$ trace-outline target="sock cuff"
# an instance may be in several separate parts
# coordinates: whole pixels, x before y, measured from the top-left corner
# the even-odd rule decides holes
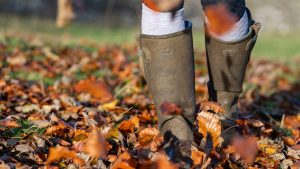
[[[178,10],[174,13],[175,12],[158,12],[151,9],[144,4],[142,4],[142,21],[141,25],[143,34],[154,35],[164,35],[173,33],[181,31],[185,29],[184,14],[184,8],[182,8]]]
[[[248,15],[246,11],[245,10],[244,14],[238,22],[234,24],[234,26],[228,31],[221,35],[218,35],[211,33],[211,35],[218,39],[226,42],[230,42],[240,40],[242,39],[248,34],[249,30],[249,25],[250,23]],[[206,22],[210,22],[206,20],[208,19],[206,18],[205,18]]]

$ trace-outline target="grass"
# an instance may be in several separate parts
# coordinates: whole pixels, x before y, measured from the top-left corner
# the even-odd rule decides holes
[[[35,18],[23,18],[11,16],[2,16],[0,18],[0,31],[3,34],[12,34],[22,36],[29,36],[33,34],[48,42],[58,44],[69,44],[88,43],[107,44],[130,45],[134,45],[136,35],[139,31],[138,26],[128,27],[120,27],[108,28],[100,23],[87,23],[73,22],[72,25],[64,29],[58,29],[55,27],[54,20],[44,19],[33,17]],[[283,35],[275,33],[270,33],[263,29],[260,33],[259,39],[253,53],[254,58],[277,60],[284,62],[290,62],[300,57],[300,33],[296,32]],[[204,38],[201,30],[194,30],[194,37],[195,47],[201,50],[204,50]]]

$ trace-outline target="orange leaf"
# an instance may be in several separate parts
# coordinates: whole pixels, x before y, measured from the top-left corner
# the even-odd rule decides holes
[[[49,134],[60,135],[66,134],[66,130],[67,132],[70,128],[71,127],[64,122],[63,121],[59,121],[57,125],[51,127],[46,130],[45,134]]]
[[[193,161],[194,165],[201,165],[203,162],[204,156],[205,158],[205,153],[200,151],[195,148],[192,148],[191,155],[191,157]]]
[[[106,156],[105,142],[104,138],[101,134],[96,127],[93,127],[92,131],[88,138],[87,137],[87,141],[84,146],[83,151],[90,155],[91,157],[98,158],[105,158]]]
[[[177,169],[180,167],[172,163],[171,162],[165,154],[159,153],[155,153],[154,158],[155,163],[155,167],[152,168],[165,169]]]
[[[206,101],[202,101],[204,102],[201,102],[200,109],[206,111],[212,111],[216,113],[219,113],[224,114],[225,112],[225,111],[221,106],[221,105],[215,102]]]
[[[234,25],[237,21],[237,17],[232,14],[229,10],[227,6],[223,4],[216,4],[218,5],[213,5],[207,6],[205,10],[205,14],[208,20],[207,27],[208,32],[214,34],[220,35],[230,30]]]
[[[62,158],[64,158],[71,159],[75,164],[80,165],[84,164],[84,162],[81,158],[77,157],[76,152],[73,150],[69,150],[68,148],[60,146],[56,146],[58,147],[51,147],[49,150],[49,155],[47,161],[46,160],[45,165],[50,165],[53,161],[60,160]]]
[[[119,130],[126,132],[134,132],[134,128],[138,128],[139,126],[139,121],[138,117],[135,116],[131,118],[132,119],[122,121],[118,128],[119,128]]]
[[[2,119],[4,120],[0,120],[0,126],[10,128],[17,128],[21,126],[17,123],[18,122],[11,120],[13,119]]]
[[[142,129],[139,133],[138,137],[138,141],[141,146],[144,146],[152,142],[154,138],[158,136],[159,135],[159,131],[155,128],[150,127],[148,128]]]
[[[234,151],[234,153],[239,154],[242,158],[247,164],[250,164],[254,162],[257,154],[258,148],[257,143],[257,139],[254,137],[244,138],[238,137],[233,138],[232,147]]]
[[[139,132],[138,139],[139,146],[141,146],[143,148],[148,148],[152,151],[154,152],[158,150],[158,148],[162,145],[163,141],[163,137],[159,134],[159,132],[156,128],[152,128],[151,127],[143,129]]]
[[[215,114],[204,110],[199,113],[197,118],[198,122],[198,131],[206,138],[209,136],[207,135],[211,136],[211,138],[213,142],[213,146],[215,147],[219,145],[219,138],[221,134],[221,122],[219,118],[216,114]]]
[[[135,161],[128,152],[123,152],[125,153],[120,154],[116,161],[112,166],[111,169],[135,169],[137,164],[136,163]]]
[[[96,100],[94,101],[98,101],[101,103],[105,103],[113,100],[113,97],[109,90],[108,86],[102,81],[96,81],[96,79],[95,78],[91,78],[89,79],[83,80],[76,84],[74,90],[79,93],[81,92],[85,92],[91,94],[91,96]]]

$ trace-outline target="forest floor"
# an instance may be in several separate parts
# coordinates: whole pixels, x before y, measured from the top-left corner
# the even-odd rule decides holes
[[[137,52],[135,47],[120,47],[112,45],[99,46],[95,45],[75,45],[55,46],[47,45],[28,40],[23,40],[11,37],[4,37],[0,43],[0,168],[37,168],[45,166],[49,168],[111,168],[115,169],[154,168],[174,169],[184,166],[184,162],[175,164],[169,161],[163,150],[163,139],[157,129],[157,119],[153,104],[149,96],[148,89],[137,64]],[[204,53],[196,51],[196,90],[197,100],[201,108],[197,114],[198,120],[194,125],[197,145],[193,147],[191,156],[194,168],[204,168],[208,167],[221,168],[300,168],[300,78],[299,59],[295,59],[294,63],[287,65],[274,61],[267,61],[256,59],[251,60],[245,80],[244,89],[239,103],[240,111],[240,118],[236,120],[237,128],[241,136],[232,138],[230,145],[226,147],[214,146],[208,151],[198,146],[201,139],[209,139],[207,133],[202,132],[203,124],[199,117],[208,110],[220,114],[223,110],[216,104],[205,101],[208,97],[206,86],[207,76]],[[165,113],[180,113],[180,108],[170,103],[166,103]],[[214,141],[218,140],[220,131],[213,130]],[[204,121],[205,127],[209,126],[209,121]]]

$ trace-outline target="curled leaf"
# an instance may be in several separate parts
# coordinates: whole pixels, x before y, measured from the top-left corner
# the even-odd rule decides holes
[[[223,114],[225,113],[225,111],[221,106],[221,105],[215,102],[206,101],[202,101],[204,102],[201,102],[200,107],[201,110],[208,111],[212,111],[216,113]]]
[[[221,133],[221,129],[222,129],[221,125],[221,121],[219,117],[215,114],[204,110],[199,113],[198,114],[197,118],[198,124],[198,132],[202,134],[205,139],[212,139],[213,145],[213,147],[217,147],[219,144],[219,140]],[[208,136],[210,137],[212,138],[208,138]]]
[[[163,138],[159,133],[159,132],[156,128],[152,128],[150,127],[141,130],[138,135],[138,140],[139,146],[141,146],[143,148],[148,148],[152,151],[157,151],[158,147],[162,144],[163,140]]]

